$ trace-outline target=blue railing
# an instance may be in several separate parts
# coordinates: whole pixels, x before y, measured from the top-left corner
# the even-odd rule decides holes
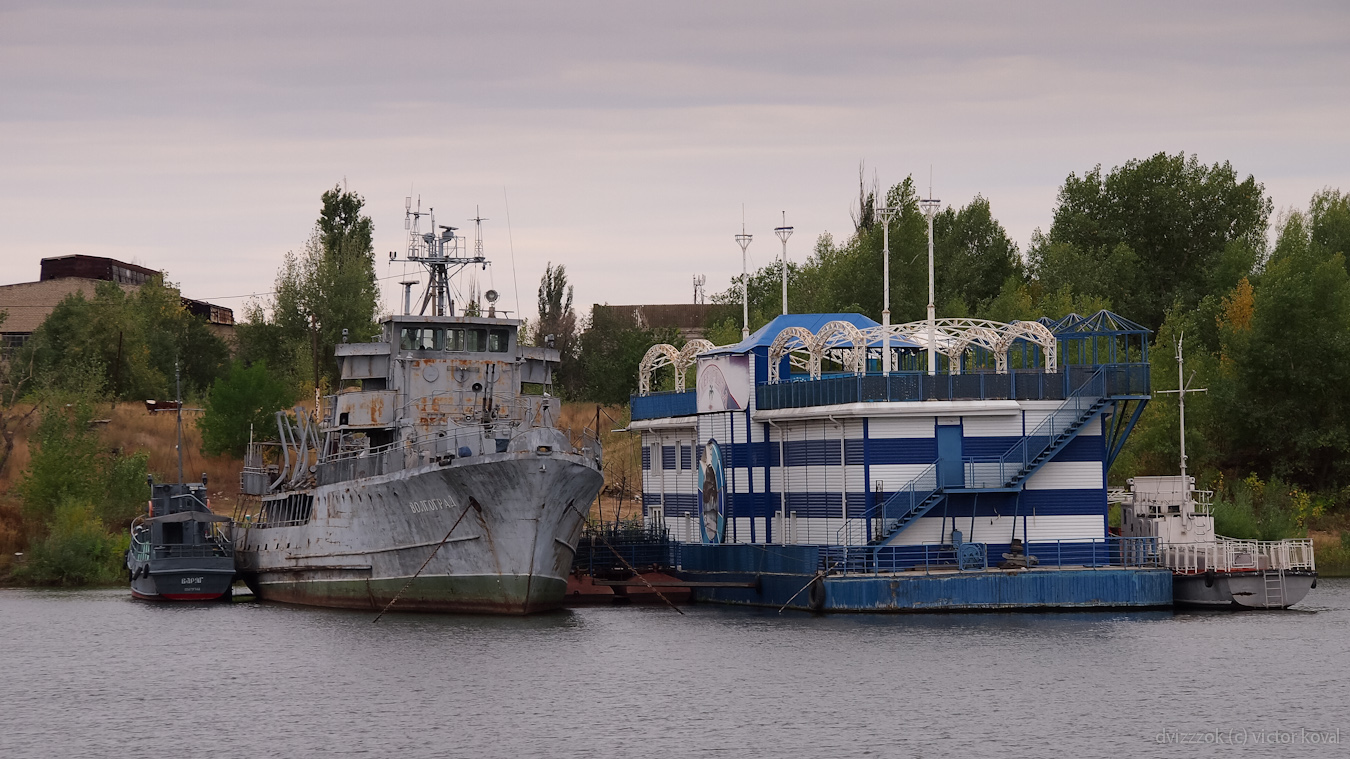
[[[1149,369],[1147,363],[1073,366],[1051,373],[1034,370],[1014,370],[1005,374],[987,372],[931,375],[921,372],[902,372],[889,375],[833,375],[814,380],[792,379],[774,384],[764,384],[756,388],[757,407],[762,410],[856,403],[937,400],[1065,400],[1071,392],[1100,372],[1103,376],[1103,385],[1107,396],[1141,396],[1149,394]]]
[[[631,420],[637,420],[692,415],[697,412],[697,394],[695,390],[673,391],[651,393],[645,396],[637,395],[630,396]]]
[[[821,549],[819,569],[828,574],[872,574],[919,571],[925,573],[960,570],[957,551],[984,550],[984,566],[997,567],[1002,563],[1010,563],[1004,553],[1007,547],[980,543],[966,543],[962,548],[949,544],[930,544],[899,546],[826,546]],[[1160,566],[1158,537],[1107,537],[1083,541],[1039,541],[1026,544],[1016,563],[1018,568],[1040,569],[1076,568],[1139,568]]]
[[[940,464],[935,462],[913,478],[883,502],[870,506],[862,515],[848,519],[836,534],[836,545],[854,545],[870,542],[888,537],[914,518],[923,515],[919,512],[942,487]]]

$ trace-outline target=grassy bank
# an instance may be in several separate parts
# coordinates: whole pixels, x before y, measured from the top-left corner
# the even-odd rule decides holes
[[[1320,576],[1331,577],[1350,577],[1350,531],[1337,533],[1312,531],[1310,535],[1314,542],[1314,552],[1317,569]]]

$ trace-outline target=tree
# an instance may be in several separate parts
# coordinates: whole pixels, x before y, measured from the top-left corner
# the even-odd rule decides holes
[[[173,398],[175,361],[181,368],[184,390],[189,394],[201,393],[219,375],[228,359],[228,347],[207,328],[204,320],[188,312],[178,289],[157,279],[145,283],[130,293],[114,282],[99,282],[91,301],[78,291],[62,301],[39,327],[20,354],[20,360],[30,360],[38,379],[49,384],[93,360],[100,368],[103,390],[121,399]]]
[[[202,449],[208,456],[229,453],[235,456],[243,456],[251,437],[270,438],[275,430],[275,412],[289,406],[294,400],[292,389],[286,382],[272,374],[265,363],[261,362],[248,366],[239,360],[231,364],[227,375],[216,380],[208,393],[203,414],[197,423],[202,433]]]
[[[335,387],[338,382],[336,361],[330,360],[345,328],[353,338],[364,340],[375,332],[379,293],[374,267],[373,222],[362,214],[363,197],[336,186],[322,195],[321,213],[310,236],[300,254],[288,253],[277,275],[271,307],[271,320],[257,303],[248,310],[247,326],[240,332],[241,354],[266,358],[275,367],[287,367],[292,377],[309,379],[317,386]],[[304,373],[298,363],[310,370]]]
[[[1224,408],[1226,462],[1231,468],[1268,473],[1319,489],[1350,483],[1350,398],[1344,390],[1350,386],[1350,279],[1342,253],[1329,251],[1313,238],[1308,215],[1295,212],[1286,221],[1271,259],[1245,303],[1241,287],[1227,299],[1221,333],[1222,351],[1216,402]]]
[[[590,325],[579,337],[579,363],[582,385],[578,395],[588,400],[609,404],[627,403],[630,394],[636,391],[638,370],[643,354],[655,343],[679,343],[679,333],[672,328],[664,329],[647,329],[616,318],[608,312],[596,310],[593,314]]]
[[[580,372],[576,362],[577,354],[577,320],[573,308],[573,287],[568,283],[565,266],[561,264],[555,267],[549,261],[538,289],[538,318],[532,326],[532,339],[535,345],[545,345],[548,337],[552,336],[554,346],[560,353],[559,377],[555,380],[565,395],[574,395],[580,388]]]
[[[1011,241],[1002,225],[993,218],[988,200],[978,195],[968,204],[959,210],[950,205],[934,216],[934,236],[935,302],[942,316],[968,316],[984,310],[1000,293],[1005,282],[1010,278],[1021,278],[1021,262],[1016,244]]]
[[[1099,165],[1081,176],[1071,173],[1061,187],[1050,232],[1034,241],[1029,253],[1033,275],[1049,282],[1064,276],[1095,277],[1090,294],[1108,298],[1123,315],[1155,329],[1162,323],[1166,310],[1178,303],[1184,308],[1194,308],[1207,293],[1226,292],[1260,265],[1271,204],[1262,186],[1251,175],[1240,181],[1229,162],[1205,166],[1195,156],[1158,154],[1149,158],[1132,160],[1104,175]]]

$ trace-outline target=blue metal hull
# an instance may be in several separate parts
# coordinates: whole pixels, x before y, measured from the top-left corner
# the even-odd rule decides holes
[[[912,612],[1171,607],[1173,597],[1172,572],[1164,569],[1053,567],[1048,569],[920,572],[815,576],[816,551],[815,547],[738,545],[684,549],[682,578],[707,582],[758,582],[755,588],[695,587],[694,600],[704,602],[779,607],[825,612]]]

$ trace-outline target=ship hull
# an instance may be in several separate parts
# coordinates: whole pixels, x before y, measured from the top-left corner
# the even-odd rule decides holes
[[[527,614],[562,606],[573,555],[585,514],[601,485],[602,477],[592,461],[570,454],[503,453],[457,460],[447,465],[429,464],[387,475],[342,482],[313,489],[314,514],[304,525],[235,528],[240,574],[259,598],[289,603],[355,609],[382,609],[394,601],[393,611]]]
[[[1288,570],[1281,572],[1274,570],[1256,572],[1178,574],[1174,576],[1174,603],[1179,606],[1199,608],[1274,609],[1287,608],[1302,601],[1316,582],[1316,572]]]

